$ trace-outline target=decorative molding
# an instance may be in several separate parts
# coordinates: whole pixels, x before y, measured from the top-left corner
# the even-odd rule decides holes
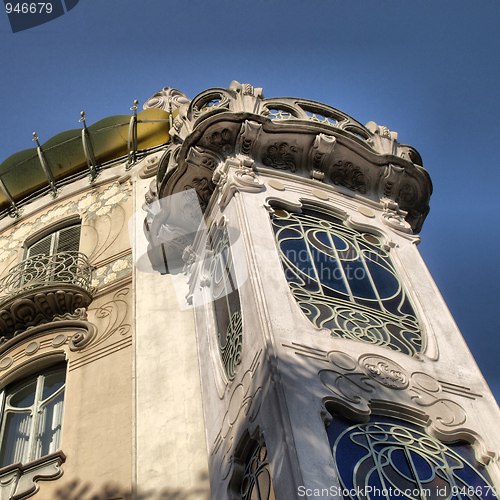
[[[144,179],[150,178],[156,175],[158,170],[158,166],[160,162],[161,158],[160,153],[155,153],[150,155],[143,160],[139,172],[139,178]]]
[[[335,148],[336,143],[336,139],[334,136],[330,136],[323,134],[318,134],[315,139],[309,152],[309,162],[311,173],[311,178],[318,180],[323,180],[325,175],[325,169]]]
[[[254,156],[254,147],[262,130],[262,124],[250,120],[246,120],[242,125],[238,136],[236,142],[236,154],[242,154],[248,156]]]
[[[405,370],[399,365],[390,359],[376,355],[367,355],[362,357],[358,360],[360,365],[369,376],[381,384],[392,389],[406,389],[409,384],[409,378]]]
[[[424,411],[431,419],[431,427],[436,434],[442,437],[457,435],[461,432],[469,432],[464,426],[467,420],[466,412],[462,406],[448,397],[444,393],[473,400],[481,396],[474,393],[465,387],[438,380],[430,375],[420,371],[409,372],[389,358],[372,353],[359,356],[358,360],[344,352],[338,351],[327,351],[296,343],[282,345],[293,350],[297,355],[330,364],[328,368],[320,368],[318,372],[319,379],[328,392],[324,398],[338,404],[349,413],[366,416],[370,414],[372,401],[376,403],[378,409],[386,407],[390,414],[395,404],[407,408],[413,408],[419,412]],[[386,392],[389,388],[391,393]]]
[[[280,142],[276,142],[268,146],[265,153],[262,158],[262,162],[265,166],[281,170],[289,170],[293,173],[296,172],[299,166],[299,158],[300,152],[299,148],[284,141]]]
[[[131,324],[126,322],[129,312],[129,300],[128,296],[130,292],[130,288],[123,288],[116,292],[111,300],[102,305],[96,307],[92,307],[88,309],[89,316],[93,317],[95,322],[99,327],[100,334],[92,339],[92,346],[94,347],[102,343],[114,335],[125,336],[131,332]],[[108,323],[101,327],[101,320],[104,320]]]
[[[190,103],[190,101],[183,92],[169,87],[165,87],[150,98],[146,102],[143,106],[143,109],[154,108],[162,109],[167,112],[171,112],[182,106]]]
[[[383,206],[382,221],[383,223],[392,228],[406,233],[411,233],[412,229],[409,223],[405,219],[407,212],[400,209],[398,204],[389,198],[382,198],[381,202]]]
[[[234,81],[228,89],[219,88],[209,89],[201,93],[189,104],[183,104],[174,122],[173,140],[182,143],[174,165],[169,165],[169,171],[161,167],[158,172],[157,191],[160,198],[182,191],[194,179],[208,178],[210,174],[199,168],[198,173],[188,158],[193,147],[200,147],[219,156],[222,163],[229,155],[242,153],[252,158],[258,166],[262,165],[345,188],[376,202],[383,197],[391,198],[407,213],[406,220],[415,232],[419,231],[428,212],[428,204],[432,188],[428,173],[422,168],[420,156],[413,148],[396,143],[397,134],[373,123],[366,127],[339,110],[316,102],[292,98],[264,99],[260,90]]]
[[[73,315],[78,309],[87,307],[92,302],[92,296],[79,286],[68,283],[61,288],[54,286],[48,286],[26,291],[7,301],[2,303],[0,313],[0,333],[3,339],[16,337],[21,332],[31,327],[50,322],[59,317],[63,317],[67,314]]]
[[[22,500],[35,494],[39,489],[38,480],[54,480],[61,476],[63,472],[60,466],[67,459],[62,451],[58,451],[34,461],[25,464],[17,463],[0,469],[0,499],[11,500]]]
[[[219,166],[214,173],[212,180],[214,184],[218,186],[219,196],[219,204],[223,209],[228,204],[235,192],[259,192],[264,189],[264,184],[253,170],[254,164],[253,160],[248,157],[239,154],[236,158],[228,158],[225,163]]]
[[[234,387],[229,400],[226,413],[222,419],[221,427],[212,445],[211,456],[220,455],[219,462],[221,471],[221,479],[226,479],[230,473],[233,463],[234,457],[232,452],[235,445],[237,431],[246,418],[251,422],[255,421],[260,409],[262,401],[262,386],[255,387],[255,378],[257,370],[260,364],[261,350],[254,357],[250,366],[244,374],[239,384]]]
[[[97,290],[106,286],[110,285],[123,278],[132,274],[132,255],[129,254],[97,268],[93,274],[92,287]]]
[[[44,227],[64,217],[72,214],[79,213],[85,216],[86,220],[92,220],[107,215],[119,205],[127,201],[131,194],[131,186],[127,182],[122,184],[115,182],[102,191],[97,190],[93,190],[77,200],[55,206],[40,216],[33,222],[27,222],[15,226],[7,232],[0,239],[0,262],[1,262],[15,255],[24,241]]]
[[[85,320],[82,312],[72,315],[64,315],[64,317],[55,318],[54,321],[45,323],[28,329],[23,331],[13,338],[0,344],[0,356],[9,354],[0,361],[0,371],[8,370],[15,361],[27,354],[23,347],[31,338],[33,342],[39,343],[40,349],[56,349],[61,347],[69,341],[69,346],[71,350],[80,350],[87,346],[95,337],[97,333],[97,329],[95,325]],[[40,340],[39,338],[52,332],[53,336]]]
[[[368,190],[367,188],[365,176],[360,167],[354,165],[350,162],[345,162],[339,161],[331,168],[330,177],[333,183],[347,188],[353,191],[357,191],[362,194],[366,194]]]

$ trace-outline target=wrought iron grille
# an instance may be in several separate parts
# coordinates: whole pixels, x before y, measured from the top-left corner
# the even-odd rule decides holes
[[[266,445],[255,446],[251,453],[246,465],[245,471],[241,486],[241,496],[242,500],[274,500],[274,494],[270,471]]]
[[[286,277],[292,293],[302,310],[315,326],[331,330],[333,336],[345,338],[382,346],[411,355],[422,351],[422,332],[414,311],[389,255],[378,238],[372,234],[359,232],[344,225],[342,221],[330,215],[306,209],[297,214],[277,209],[272,217],[272,223]]]
[[[9,269],[8,273],[0,279],[0,297],[8,297],[19,294],[25,291],[53,285],[60,285],[63,283],[76,285],[90,293],[92,292],[92,274],[93,268],[90,264],[86,255],[79,252],[60,252],[49,256],[45,255],[37,255],[25,260]]]
[[[236,368],[240,362],[242,346],[242,323],[240,299],[236,281],[234,266],[227,229],[223,227],[216,230],[212,240],[213,253],[210,265],[211,289],[213,307],[218,335],[218,344],[223,366],[228,380],[234,380]]]
[[[352,424],[335,417],[329,427],[328,432],[336,469],[341,483],[344,500],[402,499],[407,500],[470,500],[495,499],[497,491],[491,481],[485,468],[478,463],[470,446],[466,443],[446,445],[424,433],[422,428],[397,419],[377,417],[376,421],[362,424]]]

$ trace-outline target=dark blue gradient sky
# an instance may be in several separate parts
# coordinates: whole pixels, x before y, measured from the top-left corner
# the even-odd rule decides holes
[[[135,98],[142,103],[165,85],[180,89],[190,98],[208,87],[227,87],[233,79],[263,88],[265,97],[294,96],[320,101],[342,110],[363,123],[372,120],[399,133],[399,141],[417,147],[434,184],[430,213],[423,227],[420,251],[496,397],[500,400],[499,350],[500,274],[498,266],[500,203],[498,193],[500,181],[498,147],[500,132],[500,102],[498,94],[500,75],[500,3],[496,0],[467,1],[457,0],[424,1],[378,0],[243,1],[81,0],[75,8],[55,21],[13,35],[5,13],[0,13],[0,97],[0,161],[20,150],[32,147],[32,132],[36,130],[42,142],[63,130],[79,128],[80,110],[86,111],[88,124],[110,115],[127,113]]]

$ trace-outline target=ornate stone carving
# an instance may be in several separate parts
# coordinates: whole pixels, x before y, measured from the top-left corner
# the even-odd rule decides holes
[[[158,108],[163,110],[169,112],[173,111],[183,105],[190,103],[190,100],[186,97],[184,93],[178,90],[169,87],[165,87],[160,91],[156,93],[143,105],[143,109],[152,108]]]
[[[381,203],[383,204],[384,210],[382,214],[382,221],[388,226],[393,228],[407,233],[411,233],[412,231],[411,225],[405,220],[406,212],[400,209],[398,204],[394,201],[389,198],[382,198]]]
[[[448,397],[444,393],[471,399],[482,396],[472,393],[468,388],[437,380],[428,374],[417,371],[410,374],[395,362],[383,356],[372,354],[361,355],[358,361],[351,356],[341,351],[325,351],[298,344],[284,345],[292,349],[299,355],[310,359],[329,363],[331,367],[317,371],[319,379],[328,391],[327,399],[341,405],[344,410],[353,414],[366,415],[371,413],[370,404],[375,400],[378,407],[385,406],[394,408],[395,404],[408,409],[413,408],[420,412],[424,411],[431,419],[434,430],[443,436],[456,434],[466,422],[466,412],[462,406]],[[393,395],[388,394],[387,389],[398,391]]]
[[[262,401],[262,386],[256,386],[254,379],[260,362],[261,351],[255,355],[255,356],[250,366],[244,374],[240,383],[235,386],[233,390],[228,404],[228,408],[222,420],[221,427],[213,443],[212,447],[211,456],[222,455],[219,460],[221,471],[221,478],[226,479],[230,473],[233,461],[233,450],[235,439],[235,435],[240,424],[246,418],[253,423],[259,412]]]
[[[142,179],[146,179],[154,176],[157,172],[159,163],[161,158],[159,153],[155,153],[155,154],[148,156],[142,163],[141,169],[138,176]]]
[[[254,146],[262,130],[262,124],[253,121],[247,120],[241,125],[240,133],[237,138],[236,145],[236,153],[237,153],[249,156],[253,156]]]
[[[253,170],[254,162],[249,157],[240,156],[235,158],[228,158],[224,164],[217,168],[213,177],[213,182],[218,185],[220,194],[219,199],[219,203],[222,208],[225,208],[236,191],[251,192],[259,192],[264,188],[264,184]]]
[[[372,355],[360,357],[360,365],[369,376],[381,384],[392,389],[404,389],[408,387],[409,383],[409,376],[403,368],[393,361],[385,357]]]
[[[77,309],[87,307],[92,301],[92,295],[77,286],[69,284],[62,289],[50,286],[45,289],[30,290],[2,303],[0,311],[0,334],[5,338],[11,338],[27,328],[50,322],[66,314],[73,315]]]
[[[297,147],[289,144],[286,142],[276,142],[276,143],[269,145],[262,159],[262,163],[266,166],[277,169],[284,170],[289,170],[292,172],[296,172],[299,165],[299,151]]]
[[[223,159],[220,155],[215,154],[211,151],[196,146],[189,149],[186,159],[186,163],[193,166],[207,169],[213,171],[217,166]]]
[[[264,99],[260,90],[234,81],[229,89],[216,88],[202,92],[189,105],[183,104],[179,109],[171,131],[173,141],[179,144],[179,151],[166,170],[161,164],[158,170],[158,194],[160,198],[182,191],[186,185],[193,186],[192,179],[204,177],[210,179],[214,164],[195,165],[190,157],[193,148],[200,147],[218,157],[215,166],[234,153],[246,155],[267,167],[302,175],[306,173],[313,178],[331,184],[341,186],[367,196],[373,201],[386,197],[396,201],[407,214],[406,219],[415,233],[419,231],[427,212],[432,186],[426,171],[422,167],[417,153],[410,146],[398,145],[395,133],[373,123],[365,127],[341,111],[316,102],[293,98]],[[269,109],[277,112],[269,115]]]
[[[340,185],[352,190],[357,191],[363,194],[367,194],[367,189],[365,177],[360,167],[354,165],[350,162],[344,162],[340,161],[332,167],[330,175],[332,182],[336,185]]]
[[[5,499],[22,500],[35,494],[39,490],[38,480],[54,480],[61,476],[63,472],[60,467],[66,458],[63,452],[59,451],[34,461],[24,464],[17,463],[3,469],[0,475],[0,499]]]
[[[203,177],[199,178],[196,178],[192,180],[190,185],[186,185],[185,190],[194,189],[196,192],[201,209],[204,211],[208,205],[213,192],[215,188],[213,182]]]
[[[209,138],[209,142],[219,151],[226,155],[233,153],[233,139],[232,134],[230,129],[225,128],[221,130],[213,132]]]
[[[315,139],[309,153],[309,163],[311,171],[311,177],[321,181],[324,178],[327,162],[335,147],[336,139],[334,136],[330,136],[323,134],[318,134]]]

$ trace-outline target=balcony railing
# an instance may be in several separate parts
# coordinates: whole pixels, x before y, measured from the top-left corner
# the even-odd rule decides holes
[[[92,300],[93,291],[92,284],[92,274],[93,268],[90,264],[86,255],[79,252],[61,252],[50,256],[38,255],[23,261],[9,269],[6,275],[0,279],[0,336],[8,338],[15,336],[21,331],[29,327],[53,321],[57,317],[61,317],[68,314],[73,315],[78,308],[87,308]]]
[[[60,285],[64,283],[70,283],[82,288],[90,293],[92,280],[92,268],[85,254],[78,252],[61,252],[50,256],[42,255],[37,255],[31,258],[27,259],[12,267],[4,277],[0,279],[0,300],[7,296],[10,297],[21,293],[26,290],[30,290],[41,287],[46,287],[52,285]]]

